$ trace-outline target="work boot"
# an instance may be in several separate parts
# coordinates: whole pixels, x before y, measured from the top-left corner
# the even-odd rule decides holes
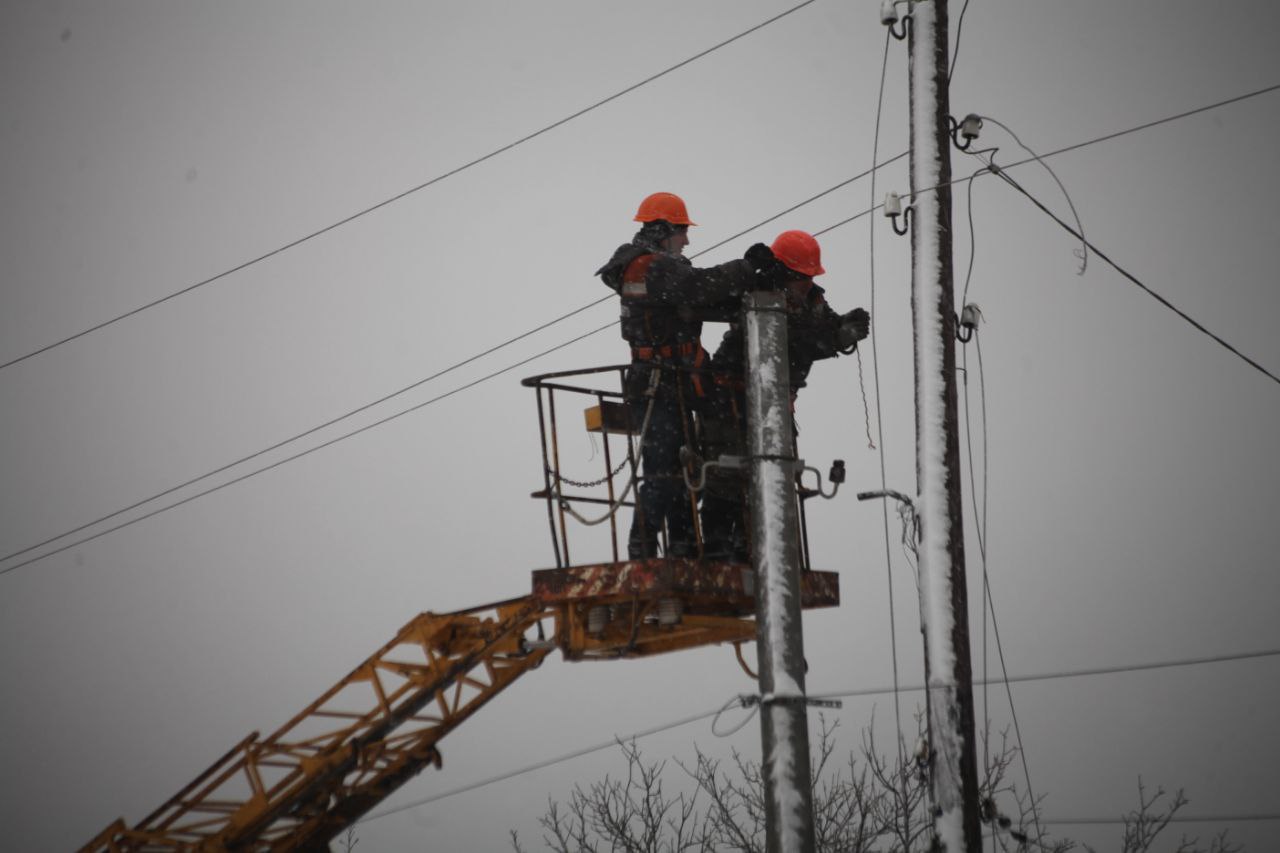
[[[633,560],[637,560],[653,558],[657,556],[658,551],[656,539],[642,540],[630,539],[628,543],[628,559]]]
[[[708,540],[704,542],[704,558],[708,560],[721,561],[730,561],[732,556],[731,549],[727,542],[721,540],[715,541]]]
[[[696,543],[684,541],[670,543],[667,554],[672,557],[696,559],[698,555]]]

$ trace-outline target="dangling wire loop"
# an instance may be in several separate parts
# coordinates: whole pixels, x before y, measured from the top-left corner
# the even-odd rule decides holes
[[[890,24],[889,29],[890,34],[897,40],[901,41],[907,39],[911,24],[912,16],[908,14],[903,16],[900,22],[900,28]]]
[[[898,224],[899,214],[892,214],[889,216],[893,230],[898,236],[904,236],[909,232],[911,222],[913,206],[906,206],[900,215],[903,223],[901,229]]]

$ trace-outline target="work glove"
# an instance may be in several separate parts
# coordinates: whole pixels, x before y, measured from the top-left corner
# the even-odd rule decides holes
[[[837,343],[841,349],[848,349],[855,346],[857,342],[868,337],[870,317],[868,312],[861,308],[856,308],[842,316],[841,323],[837,337]]]
[[[762,243],[756,243],[749,247],[743,256],[753,271],[760,272],[766,271],[776,264],[776,259],[770,247]]]
[[[745,260],[755,273],[759,282],[758,289],[767,290],[780,290],[784,287],[786,278],[786,267],[776,257],[768,246],[762,243],[758,243],[751,246],[744,255]]]

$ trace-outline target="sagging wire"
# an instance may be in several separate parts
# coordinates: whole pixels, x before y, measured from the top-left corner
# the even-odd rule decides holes
[[[905,744],[902,731],[900,682],[896,633],[896,613],[888,507],[882,506],[889,613],[889,621],[896,742],[899,766],[902,770],[900,795],[905,801],[907,788]],[[882,400],[880,386],[878,350],[875,326],[877,321],[875,268],[875,216],[869,216],[868,240],[869,244],[870,320],[874,386],[881,489],[887,490],[886,464],[883,437]],[[877,162],[884,93],[890,44],[894,35],[892,24],[886,13],[891,11],[895,20],[897,12],[891,0],[885,0],[882,10],[881,20],[887,27],[883,53],[873,140],[872,165]],[[870,176],[871,210],[876,207],[876,181],[878,170],[873,169]],[[918,586],[918,571],[913,573]],[[877,443],[871,441],[868,433],[869,443],[874,447]]]
[[[966,203],[970,240],[970,250],[964,285],[960,303],[963,307],[968,305],[968,294],[973,272],[976,253],[976,235],[974,230],[973,207],[973,190],[978,175],[987,173],[987,170],[977,170],[967,183]]]
[[[961,42],[961,36],[964,18],[969,4],[969,0],[965,0],[958,18],[956,29],[956,38],[947,79],[949,84],[953,76],[956,63]]]
[[[864,408],[864,421],[865,431],[868,442],[868,449],[872,450],[876,450],[877,446],[871,434],[871,428],[869,406],[866,393],[863,364],[861,350],[855,348],[854,353],[856,357],[858,369],[859,387]]]
[[[990,615],[1011,715],[1013,722],[1038,844],[1043,848],[1043,833],[1038,806],[1030,778],[1028,763],[1014,704],[994,607],[987,562],[989,477],[989,441],[984,374],[978,330],[983,315],[976,305],[967,301],[976,255],[976,230],[974,224],[972,202],[973,187],[978,176],[988,169],[976,171],[969,182],[966,207],[970,236],[970,254],[962,296],[963,314],[957,330],[957,337],[965,344],[973,342],[978,357],[979,381],[982,415],[982,453],[983,457],[982,496],[979,503],[974,467],[969,394],[969,373],[967,361],[968,346],[961,347],[966,448],[975,526],[981,560],[984,597],[982,613],[982,668],[984,724],[983,739],[983,766],[988,768],[991,723],[988,688],[988,640],[987,619]],[[990,823],[996,828],[996,817],[993,805]]]
[[[986,558],[987,481],[987,436],[984,413],[983,444],[983,499],[979,505],[973,462],[972,434],[968,392],[969,372],[967,362],[967,347],[961,347],[966,446],[975,526],[981,559],[984,595],[982,611],[982,687],[983,709],[983,772],[990,767],[991,720],[989,699],[988,642],[989,587]],[[972,189],[975,181],[969,181],[968,218],[971,249],[962,302],[965,306],[964,311],[968,313],[970,307],[966,300],[974,263],[976,243],[972,213]],[[996,831],[994,802],[989,799],[983,801],[982,819],[993,826],[993,850]],[[972,319],[967,336],[961,335],[958,328],[957,337],[962,343],[976,342],[977,326],[981,316],[979,311]],[[967,328],[962,321],[960,328]]]
[[[901,542],[904,555],[913,570],[918,593],[920,588],[919,575],[919,560],[918,545],[920,538],[920,520],[912,499],[899,491],[888,489],[859,492],[856,496],[859,502],[878,498],[893,499],[897,502],[897,509],[902,527]],[[887,507],[886,511],[886,545],[888,545],[887,526]]]
[[[912,504],[900,503],[897,510],[900,519],[902,530],[901,542],[904,555],[912,569],[918,594],[920,589],[920,577],[918,544],[920,539],[920,526],[919,517]]]
[[[1280,83],[1246,93],[1092,138],[1058,148],[1040,155],[1044,159],[1111,140],[1253,98],[1280,91]],[[881,209],[882,205],[875,204],[868,209],[812,233],[816,238],[869,214]],[[928,187],[916,190],[911,194],[912,198],[972,179],[971,175],[961,178],[956,178]],[[1026,158],[992,170],[999,175],[1014,167],[1033,162],[1035,158]],[[1096,255],[1111,263],[1119,272],[1132,280],[1130,276],[1102,254],[1095,245],[1090,244],[1088,248]],[[908,155],[909,150],[887,160],[879,166],[884,167],[897,160]],[[1071,230],[1064,222],[1058,222],[1063,228]],[[1071,231],[1078,240],[1082,236]],[[1233,354],[1241,355],[1238,351],[1232,349]],[[1253,366],[1258,367],[1255,362],[1249,361]],[[1047,215],[1054,215],[1046,209]],[[849,179],[840,186],[853,180]],[[1135,281],[1141,287],[1146,287]]]
[[[1002,677],[1018,744],[1019,754],[1037,835],[1037,843],[1043,847],[1043,834],[1038,803],[1030,777],[1027,757],[1012,692],[987,566],[987,553],[989,541],[987,522],[989,464],[987,456],[988,443],[987,408],[985,389],[985,375],[979,335],[975,332],[973,339],[978,360],[980,399],[982,419],[983,473],[982,519],[979,529],[979,549],[983,564],[984,612],[990,611],[992,629],[1000,662]],[[966,374],[965,396],[966,402],[966,431],[968,431],[968,391]],[[970,450],[970,482],[974,486],[971,448]],[[975,513],[977,504],[975,495]]]
[[[1280,377],[1269,370],[1199,322],[1141,281],[1100,250],[1092,243],[1085,241],[1092,253],[1107,263],[1123,277],[1199,331],[1250,366],[1280,385]],[[990,162],[987,169],[999,177],[1008,185],[1023,195],[1067,232],[1084,241],[1084,236],[1060,218],[1015,180],[1007,174],[1007,169]]]
[[[728,738],[744,727],[753,719],[758,709],[758,703],[749,702],[748,700],[756,698],[749,694],[743,694],[730,698],[716,713],[711,724],[711,730],[713,735],[719,738]],[[724,732],[717,730],[717,725],[722,715],[736,704],[743,709],[749,709],[749,713],[745,715],[741,721],[732,728]]]
[[[1087,268],[1089,243],[1086,238],[1082,222],[1071,197],[1064,184],[1044,159],[1022,141],[1014,131],[1006,125],[993,117],[980,115],[974,116],[982,123],[989,122],[1001,128],[1013,138],[1015,142],[1029,154],[1037,162],[1044,167],[1057,184],[1065,197],[1073,215],[1081,242],[1081,248],[1072,252],[1082,262],[1076,274],[1083,276]],[[990,158],[993,162],[996,149],[992,149]]]

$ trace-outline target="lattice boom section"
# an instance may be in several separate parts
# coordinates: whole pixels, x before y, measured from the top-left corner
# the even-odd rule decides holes
[[[440,765],[439,740],[558,646],[568,660],[603,660],[665,653],[716,643],[740,643],[755,638],[753,574],[743,565],[685,560],[643,560],[535,571],[532,596],[450,614],[423,613],[308,708],[266,738],[252,733],[167,803],[132,828],[116,820],[83,849],[84,853],[109,851],[240,850],[265,851],[318,850],[429,763]],[[802,572],[801,595],[804,608],[834,606],[839,602],[838,578],[833,572]]]
[[[530,649],[524,634],[553,615],[531,599],[521,599],[476,610],[445,614],[423,613],[400,630],[396,637],[295,718],[265,739],[251,734],[179,794],[131,830],[118,820],[82,850],[87,851],[166,851],[188,849],[298,850],[327,841],[430,763],[439,764],[438,740],[523,673],[540,664],[550,649],[544,645]]]

